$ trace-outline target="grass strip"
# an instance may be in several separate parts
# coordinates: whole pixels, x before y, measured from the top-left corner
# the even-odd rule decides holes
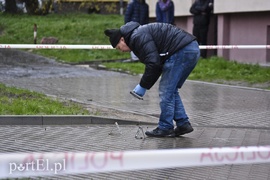
[[[88,115],[89,113],[88,111],[78,104],[68,101],[63,102],[59,100],[50,98],[43,94],[22,89],[12,87],[8,87],[0,83],[0,114],[3,115]]]

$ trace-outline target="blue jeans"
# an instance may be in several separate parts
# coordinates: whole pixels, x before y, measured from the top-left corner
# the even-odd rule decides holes
[[[181,99],[178,91],[182,86],[189,75],[195,67],[197,63],[200,56],[200,50],[197,41],[194,41],[189,44],[174,54],[169,58],[165,62],[162,70],[162,74],[159,86],[160,107],[161,111],[159,120],[158,127],[163,130],[174,129],[173,119],[178,127],[189,121],[189,119],[186,113]]]

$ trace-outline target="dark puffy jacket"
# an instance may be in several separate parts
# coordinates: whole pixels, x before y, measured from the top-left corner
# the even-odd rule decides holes
[[[192,5],[190,9],[190,13],[192,13],[194,15],[193,22],[194,25],[208,25],[210,21],[210,17],[213,6],[211,5],[210,7],[210,3],[214,4],[213,3],[213,0],[196,0]]]
[[[158,79],[162,72],[162,68],[165,61],[167,59],[173,54],[191,42],[196,39],[194,36],[175,26],[167,23],[152,23],[145,25],[140,25],[135,22],[130,22],[120,27],[120,31],[125,40],[126,43],[129,47],[145,66],[145,71],[141,79],[140,84],[143,88],[149,89],[153,86]]]
[[[129,3],[126,10],[125,15],[125,23],[132,21],[140,23],[141,25],[146,24],[149,22],[149,8],[148,4],[145,3],[145,0],[133,0],[133,2]]]

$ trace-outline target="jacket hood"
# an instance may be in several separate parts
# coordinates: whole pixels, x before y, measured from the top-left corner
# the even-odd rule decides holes
[[[134,29],[138,28],[140,25],[138,22],[134,22],[132,21],[130,22],[129,22],[124,25],[120,27],[120,31],[125,40],[126,44],[129,44],[129,40],[132,33]]]

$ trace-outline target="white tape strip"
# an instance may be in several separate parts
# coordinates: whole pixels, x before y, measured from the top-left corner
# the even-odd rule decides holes
[[[212,148],[184,149],[157,150],[110,152],[85,152],[75,153],[71,152],[61,153],[27,153],[19,154],[15,153],[11,154],[0,154],[0,178],[8,178],[36,176],[51,176],[59,174],[70,174],[91,173],[117,171],[140,170],[165,168],[199,166],[208,166],[230,164],[239,164],[262,163],[270,163],[270,146],[254,146],[250,147],[234,147]]]
[[[0,44],[0,48],[4,48],[9,49],[7,48],[16,49],[112,49],[114,48],[110,45],[77,45],[51,44]],[[203,45],[198,47],[200,47],[200,49],[270,49],[270,45]]]
[[[199,46],[200,48],[201,49],[270,49],[270,45],[203,45]]]
[[[0,44],[0,48],[11,49],[112,49],[114,48],[110,45],[72,45],[54,44]]]

